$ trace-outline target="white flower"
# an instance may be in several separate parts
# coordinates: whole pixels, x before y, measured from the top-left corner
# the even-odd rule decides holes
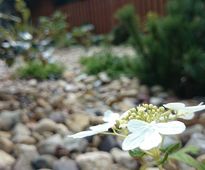
[[[100,133],[102,133],[108,131],[108,129],[109,129],[115,125],[116,121],[116,120],[120,119],[120,115],[117,113],[113,113],[113,112],[109,110],[104,113],[103,121],[107,122],[106,123],[94,126],[91,126],[89,129],[91,130],[84,131],[68,136],[69,137],[77,138],[81,138],[94,135]]]
[[[179,117],[185,119],[189,120],[193,118],[194,116],[194,112],[200,111],[205,109],[205,105],[203,105],[203,103],[198,104],[200,105],[194,106],[188,106],[186,107],[184,103],[170,103],[162,105],[167,108],[175,111],[179,113],[177,114],[183,115]]]
[[[149,150],[153,148],[158,146],[162,141],[162,139],[161,135],[171,135],[178,134],[182,133],[185,129],[185,124],[179,121],[175,121],[164,123],[155,123],[157,122],[148,123],[144,121],[138,120],[130,120],[127,125],[128,129],[131,133],[125,139],[122,144],[122,149],[125,150],[131,150],[137,148],[139,148],[143,150]]]

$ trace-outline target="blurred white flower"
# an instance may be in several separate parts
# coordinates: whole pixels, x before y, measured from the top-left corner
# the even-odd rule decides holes
[[[149,150],[153,148],[158,146],[162,141],[162,136],[160,135],[171,135],[178,134],[182,133],[185,129],[186,128],[184,124],[185,123],[183,123],[179,121],[175,121],[164,123],[158,123],[154,122],[148,123],[144,121],[138,120],[130,120],[127,125],[128,129],[131,133],[125,139],[122,144],[122,149],[125,150],[131,150],[137,148],[139,148],[143,150]]]
[[[173,110],[177,112],[177,114],[182,115],[179,117],[185,119],[189,120],[193,118],[194,116],[194,112],[200,111],[205,109],[205,105],[203,105],[203,103],[198,104],[200,105],[194,106],[185,106],[185,104],[183,103],[170,103],[162,105],[166,108]]]
[[[69,137],[77,138],[81,138],[94,135],[100,133],[102,133],[108,131],[108,129],[109,129],[115,125],[116,121],[120,119],[120,115],[117,113],[113,113],[113,112],[109,110],[104,113],[103,121],[107,122],[106,123],[94,126],[91,126],[89,129],[91,130],[84,131],[68,136]]]

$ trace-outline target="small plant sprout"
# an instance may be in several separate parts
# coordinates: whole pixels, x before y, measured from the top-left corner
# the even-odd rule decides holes
[[[141,169],[143,170],[149,167],[157,166],[160,170],[164,169],[165,164],[172,159],[177,159],[182,158],[176,155],[179,154],[187,154],[186,156],[193,161],[188,161],[184,163],[190,163],[190,165],[200,170],[201,164],[189,155],[183,151],[184,148],[180,149],[181,144],[179,143],[174,144],[164,148],[163,140],[166,135],[176,135],[182,133],[186,128],[184,123],[177,120],[177,118],[188,115],[188,117],[195,112],[205,109],[205,105],[191,106],[186,107],[184,103],[169,103],[159,107],[155,106],[151,104],[142,104],[138,106],[127,111],[121,115],[114,113],[110,111],[105,112],[103,119],[105,123],[100,125],[92,126],[88,130],[84,131],[68,136],[74,138],[81,138],[98,134],[108,134],[118,136],[123,139],[122,145],[122,149],[128,151],[132,157],[138,159],[141,163]],[[194,165],[192,163],[196,161]],[[197,165],[198,167],[194,166]]]

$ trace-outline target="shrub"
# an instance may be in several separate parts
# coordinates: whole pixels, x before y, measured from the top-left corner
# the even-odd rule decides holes
[[[17,70],[17,74],[18,74],[20,78],[26,79],[35,78],[39,80],[50,79],[56,79],[60,78],[63,72],[64,68],[58,64],[52,63],[48,63],[46,64],[44,63],[40,60],[33,60],[28,62],[22,67]]]
[[[205,37],[205,11],[204,0],[173,0],[167,2],[167,9],[165,17],[160,17],[155,14],[151,13],[149,15],[144,29],[146,33],[142,33],[139,28],[139,25],[135,18],[136,18],[135,11],[130,7],[125,7],[118,12],[118,18],[127,26],[132,38],[132,43],[136,50],[139,56],[138,65],[140,66],[137,73],[143,83],[146,83],[150,85],[159,84],[163,85],[166,88],[173,89],[178,94],[184,97],[190,97],[194,95],[205,95],[205,79],[203,78],[205,73],[205,39],[202,37]],[[129,10],[129,12],[125,12]]]
[[[121,75],[125,75],[131,77],[135,75],[136,74],[136,70],[135,60],[132,58],[127,56],[119,57],[113,54],[109,51],[107,52],[101,52],[94,55],[90,57],[82,57],[81,60],[81,64],[85,66],[85,71],[89,74],[97,74],[104,71],[107,72],[108,75],[114,78],[118,78]]]
[[[67,36],[66,38],[67,32],[67,27],[66,17],[60,12],[55,12],[52,16],[48,17],[40,17],[38,25],[34,26],[30,20],[30,11],[27,6],[24,0],[14,0],[15,4],[16,12],[18,16],[14,16],[5,14],[1,14],[7,16],[2,19],[11,21],[5,26],[0,27],[0,59],[4,59],[10,66],[15,62],[16,56],[23,56],[26,61],[28,61],[35,58],[47,61],[52,55],[51,49],[55,46],[63,46],[67,45],[68,41]]]

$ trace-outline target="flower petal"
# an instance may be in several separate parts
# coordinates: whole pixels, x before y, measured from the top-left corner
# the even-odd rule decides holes
[[[162,105],[165,107],[169,109],[175,110],[179,110],[180,109],[185,108],[185,104],[184,103],[180,103],[177,102],[173,103],[169,103]]]
[[[136,148],[140,146],[144,140],[146,136],[151,135],[149,134],[153,133],[154,130],[152,129],[146,128],[148,129],[143,129],[134,133],[132,133],[126,137],[122,144],[122,149],[125,150],[131,150]]]
[[[91,126],[90,128],[91,130],[99,133],[102,132],[108,131],[108,129],[112,127],[113,125],[114,127],[114,123],[106,123],[98,125],[94,126]]]
[[[106,111],[104,114],[103,121],[108,122],[112,122],[117,120],[118,118],[119,120],[120,115],[118,113],[114,113],[110,110]]]
[[[193,113],[185,113],[185,114],[179,117],[180,118],[187,120],[190,120],[194,118],[195,114]]]
[[[145,150],[149,150],[153,148],[158,146],[162,141],[162,137],[161,136],[157,131],[152,131],[154,132],[146,136],[144,140],[140,146],[139,147],[140,149]]]
[[[177,121],[171,121],[173,122],[162,123],[158,123],[154,125],[153,125],[157,131],[161,134],[166,135],[171,135],[178,134],[182,133],[185,129],[186,127],[183,122]]]
[[[205,109],[205,105],[198,105],[196,106],[191,106],[183,108],[181,111],[190,112],[195,112],[200,111]]]
[[[150,125],[148,125],[150,124],[144,121],[138,120],[131,120],[129,121],[127,126],[129,131],[134,133],[142,131],[145,129],[149,128]]]
[[[84,138],[85,137],[94,135],[98,133],[99,132],[91,131],[83,131],[72,135],[67,136],[69,137],[76,138]]]

